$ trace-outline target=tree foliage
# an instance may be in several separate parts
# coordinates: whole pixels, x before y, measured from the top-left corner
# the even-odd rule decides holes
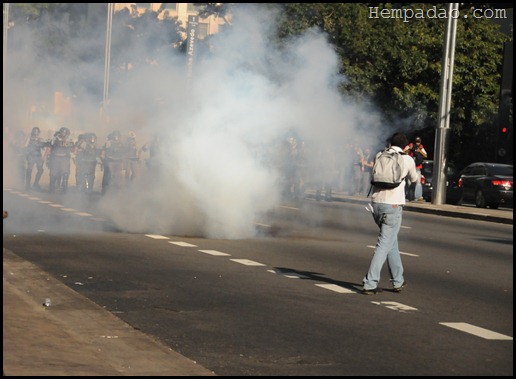
[[[445,22],[443,18],[414,18],[407,22],[402,19],[374,17],[369,8],[391,10],[394,4],[338,3],[334,4],[324,3],[312,4],[284,3],[280,38],[287,38],[299,34],[312,27],[317,27],[328,35],[328,40],[335,48],[341,60],[341,73],[349,79],[341,89],[344,93],[372,101],[383,113],[387,122],[394,123],[409,122],[411,128],[430,142],[437,123]],[[451,157],[460,163],[476,160],[492,160],[496,145],[496,130],[500,91],[501,70],[503,59],[503,45],[510,38],[501,32],[499,25],[487,18],[472,18],[470,8],[462,9],[457,24],[457,30],[451,111],[450,118],[452,146]],[[447,9],[446,4],[402,3],[404,9],[421,10],[425,13],[432,9]]]

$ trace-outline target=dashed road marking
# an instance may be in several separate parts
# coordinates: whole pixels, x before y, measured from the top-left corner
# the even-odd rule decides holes
[[[170,241],[168,243],[183,247],[197,247],[197,246],[186,242],[182,242]]]
[[[59,204],[51,204],[53,203],[49,204],[51,207],[61,208],[64,207],[63,205]]]
[[[269,228],[271,227],[271,225],[260,223],[255,222],[254,224],[258,226]]]
[[[330,290],[335,292],[342,293],[356,293],[358,292],[348,289],[344,288],[340,286],[333,284],[315,284],[316,286]]]
[[[467,323],[459,322],[440,322],[439,324],[453,328],[485,339],[492,340],[513,340],[513,337],[508,336],[479,327]]]
[[[287,206],[283,205],[278,206],[281,208],[292,210],[298,210],[301,208]]]
[[[50,201],[42,200],[40,201],[39,202],[39,203],[44,204],[49,204],[53,203]]]
[[[62,211],[73,212],[79,212],[75,209],[71,208],[61,208]]]
[[[225,253],[214,250],[197,250],[199,251],[210,255],[217,256],[230,256],[230,254]]]
[[[40,198],[38,197],[30,197],[27,199],[34,200],[40,200]]]
[[[168,239],[170,238],[165,236],[159,235],[149,234],[145,234],[145,236],[155,239]]]
[[[273,270],[275,269],[266,271],[276,274],[281,275],[287,278],[300,279],[305,279],[309,277],[307,276],[292,272],[287,273],[280,270]]]
[[[397,302],[389,301],[384,301],[376,302],[378,301],[374,301],[371,303],[384,306],[389,309],[396,310],[402,312],[412,311],[416,311],[419,309],[412,307]]]
[[[244,265],[251,266],[266,266],[266,265],[261,263],[246,259],[230,259],[230,260]]]
[[[91,217],[94,216],[90,214],[85,212],[77,212],[74,214],[81,216]]]

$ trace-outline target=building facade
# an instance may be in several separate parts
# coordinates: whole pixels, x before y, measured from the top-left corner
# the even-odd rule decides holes
[[[188,19],[189,15],[198,15],[198,10],[194,3],[115,3],[115,12],[122,10],[125,8],[135,15],[140,15],[148,11],[158,12],[158,18],[160,19],[177,18],[183,27],[187,28]],[[207,36],[218,33],[220,26],[224,24],[224,20],[215,16],[210,16],[207,18],[201,18],[198,27],[198,38],[203,39]]]

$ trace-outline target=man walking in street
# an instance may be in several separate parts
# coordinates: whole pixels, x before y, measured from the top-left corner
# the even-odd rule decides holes
[[[395,292],[399,292],[406,285],[403,274],[404,272],[399,250],[398,243],[398,234],[400,229],[402,218],[402,210],[405,203],[405,189],[403,184],[399,184],[396,188],[379,188],[373,185],[372,202],[372,208],[374,220],[380,229],[376,245],[370,265],[369,269],[363,280],[363,286],[362,293],[367,295],[374,294],[382,291],[379,287],[381,269],[386,260],[389,268],[390,280]],[[412,182],[416,181],[418,177],[413,158],[403,153],[403,149],[409,144],[405,134],[398,132],[391,137],[389,149],[402,153],[402,173],[401,177],[406,178]]]

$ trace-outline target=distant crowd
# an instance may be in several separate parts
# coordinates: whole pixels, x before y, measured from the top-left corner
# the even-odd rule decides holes
[[[70,128],[62,127],[54,133],[52,138],[48,139],[41,138],[41,131],[39,127],[33,127],[29,136],[20,130],[16,131],[13,136],[7,135],[4,128],[4,157],[8,160],[13,182],[17,186],[27,190],[42,191],[41,182],[45,167],[48,169],[48,192],[53,193],[64,193],[68,192],[72,163],[75,173],[75,184],[76,190],[86,193],[93,193],[98,168],[102,172],[101,185],[101,192],[105,193],[109,190],[119,190],[129,185],[138,174],[145,154],[145,164],[150,167],[155,163],[159,141],[156,137],[149,145],[138,146],[135,132],[129,132],[124,137],[118,129],[110,133],[103,144],[99,145],[97,135],[92,132],[79,134],[76,141],[72,141]]]
[[[7,158],[9,169],[14,171],[14,184],[27,190],[42,191],[41,182],[46,166],[48,170],[48,192],[53,193],[64,193],[68,191],[71,171],[75,173],[75,190],[85,193],[94,193],[96,180],[102,180],[97,185],[102,193],[121,190],[128,187],[145,170],[158,172],[160,168],[160,145],[163,141],[156,135],[150,143],[139,144],[135,132],[130,131],[123,135],[118,129],[109,133],[104,143],[99,144],[97,135],[92,132],[80,133],[75,141],[71,137],[70,128],[62,127],[48,139],[41,138],[41,129],[37,126],[32,128],[29,136],[19,129],[12,135],[4,129],[4,167]],[[335,191],[354,196],[368,196],[371,188],[371,174],[377,152],[373,146],[361,146],[356,140],[340,147],[311,144],[294,136],[290,136],[266,153],[268,164],[274,165],[281,174],[282,195],[285,200],[295,200],[304,197],[310,189],[317,200],[331,201]],[[422,159],[426,159],[426,153],[419,137],[406,147],[404,151],[414,157],[420,176]],[[422,200],[422,190],[419,178],[418,184],[407,185],[407,200]],[[97,179],[99,171],[103,177]]]

